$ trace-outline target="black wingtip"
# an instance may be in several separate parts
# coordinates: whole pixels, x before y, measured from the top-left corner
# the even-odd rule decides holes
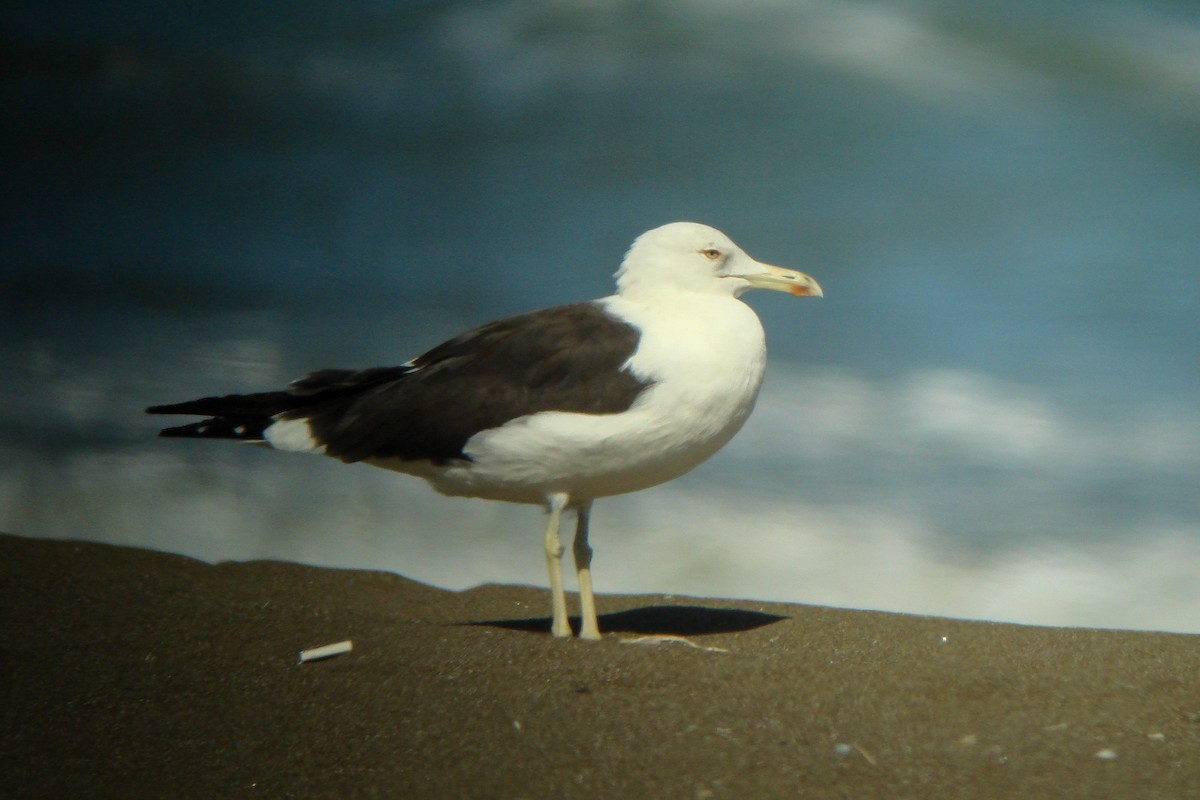
[[[197,435],[189,432],[184,432],[181,428],[176,427],[172,428],[167,428],[161,429],[156,436],[163,438],[176,438],[193,437]]]
[[[273,420],[260,418],[213,418],[184,425],[165,428],[159,431],[158,436],[165,438],[184,438],[229,439],[241,441],[259,442],[264,441],[264,432]]]
[[[154,405],[145,408],[145,413],[150,414],[202,414],[206,415],[211,413],[205,410],[197,410],[197,407],[206,408],[202,405],[209,399],[190,401],[179,403]]]
[[[164,438],[204,438],[206,435],[207,424],[198,422],[185,425],[165,428],[160,430],[157,435]]]

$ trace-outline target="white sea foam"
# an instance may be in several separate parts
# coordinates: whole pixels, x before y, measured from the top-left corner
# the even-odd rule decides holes
[[[594,527],[596,581],[606,592],[655,592],[801,602],[1042,624],[1200,631],[1200,588],[1193,571],[1200,558],[1200,511],[1195,500],[1174,491],[1165,507],[1139,497],[1164,480],[1185,483],[1200,470],[1200,436],[1194,415],[1180,408],[1128,409],[1118,415],[1130,425],[1104,425],[1030,389],[971,373],[936,371],[875,380],[838,371],[791,370],[776,364],[755,417],[733,444],[690,476],[663,487],[597,504]],[[26,535],[85,538],[164,549],[210,560],[276,558],[339,566],[385,569],[457,589],[483,582],[543,583],[539,513],[536,508],[443,498],[416,481],[369,468],[213,443],[149,441],[135,446],[49,458],[31,450],[9,452],[0,467],[0,530]],[[1136,485],[1097,514],[1092,499],[1108,490],[1112,475]]]
[[[1200,28],[1191,16],[1117,2],[1079,15],[1060,28],[1038,24],[1036,16],[997,10],[956,8],[952,13],[928,5],[820,0],[801,2],[720,0],[665,4],[650,18],[635,4],[585,4],[546,0],[515,0],[448,11],[438,23],[445,55],[459,58],[480,88],[479,100],[495,105],[495,113],[511,113],[553,94],[564,81],[593,89],[643,79],[645,71],[664,61],[677,70],[716,81],[736,81],[746,52],[789,66],[798,59],[882,85],[907,97],[960,113],[1010,113],[1012,103],[1035,104],[1040,112],[1050,112],[1061,88],[1084,77],[1154,97],[1164,114],[1194,116],[1200,89]],[[659,35],[666,41],[683,35],[697,44],[691,52],[665,47],[659,61],[643,59],[639,48]],[[370,83],[356,78],[355,87]]]

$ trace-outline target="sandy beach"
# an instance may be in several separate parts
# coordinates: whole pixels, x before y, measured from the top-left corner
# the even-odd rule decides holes
[[[532,587],[486,586],[463,592],[444,591],[388,574],[265,562],[209,564],[174,555],[114,546],[0,536],[0,688],[5,797],[744,798],[1200,798],[1200,637],[1157,633],[1038,628],[791,605],[662,596],[601,596],[603,642],[558,641],[549,636],[546,591]],[[349,639],[352,651],[300,664],[300,651]]]

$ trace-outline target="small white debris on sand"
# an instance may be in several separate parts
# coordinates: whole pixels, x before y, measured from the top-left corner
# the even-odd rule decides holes
[[[301,663],[323,659],[349,652],[353,649],[352,640],[346,640],[341,642],[301,651],[299,657]]]
[[[834,745],[834,752],[839,756],[847,756],[856,752],[872,766],[876,766],[878,763],[874,755],[857,743],[839,743]]]
[[[1117,753],[1114,749],[1108,748],[1104,748],[1095,753],[1094,757],[1100,760],[1109,761],[1117,760]]]

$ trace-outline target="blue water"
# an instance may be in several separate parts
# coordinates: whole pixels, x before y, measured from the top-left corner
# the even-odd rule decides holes
[[[788,600],[1039,623],[1200,631],[1200,90],[1200,9],[1183,2],[734,2],[513,2],[277,4],[24,3],[1,22],[0,114],[8,210],[0,218],[0,404],[0,530],[34,536],[73,536],[166,549],[215,560],[266,557],[388,569],[453,588],[485,581],[544,582],[536,510],[439,497],[415,479],[249,448],[159,441],[142,406],[212,393],[270,389],[317,367],[397,364],[461,329],[505,314],[607,294],[620,256],[636,233],[674,219],[702,220],[727,232],[756,258],[813,273],[827,293],[821,302],[750,294],[767,328],[772,362],[759,408],[745,431],[720,456],[672,485],[598,504],[595,526],[598,588]]]

